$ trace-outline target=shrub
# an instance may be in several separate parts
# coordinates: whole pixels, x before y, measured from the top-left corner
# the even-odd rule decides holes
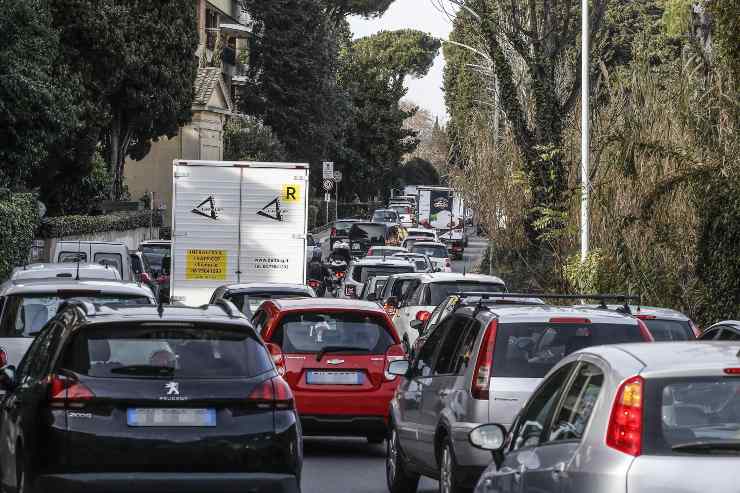
[[[6,279],[14,267],[27,261],[30,250],[39,221],[38,209],[35,196],[27,193],[20,194],[7,194],[0,198],[0,253],[0,279]]]
[[[161,227],[164,219],[160,213],[155,212],[152,220],[152,211],[139,211],[134,213],[116,213],[98,216],[91,216],[77,215],[54,217],[45,219],[39,228],[38,237],[43,238],[55,238],[84,235],[112,231],[123,231],[151,226]]]

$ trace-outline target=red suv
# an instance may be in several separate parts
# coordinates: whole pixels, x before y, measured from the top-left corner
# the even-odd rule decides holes
[[[272,300],[265,301],[253,317],[254,328],[260,332],[280,373],[287,381],[293,391],[304,435],[330,435],[365,436],[370,443],[381,443],[386,437],[389,414],[389,403],[398,384],[398,378],[388,373],[388,367],[391,361],[404,358],[403,347],[392,323],[385,311],[375,303],[354,300],[319,298]]]

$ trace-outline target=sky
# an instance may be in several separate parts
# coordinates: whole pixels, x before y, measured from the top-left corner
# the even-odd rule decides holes
[[[382,17],[375,19],[366,19],[359,17],[350,18],[351,28],[356,38],[370,35],[383,30],[393,30],[409,28],[422,31],[444,39],[448,38],[452,25],[448,16],[438,10],[430,0],[396,0]],[[431,112],[433,116],[439,116],[441,121],[447,121],[447,116],[442,89],[443,79],[444,58],[440,52],[434,65],[427,76],[422,79],[408,79],[406,83],[409,90],[406,99]]]

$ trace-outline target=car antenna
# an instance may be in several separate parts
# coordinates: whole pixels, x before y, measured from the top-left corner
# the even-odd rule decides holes
[[[75,280],[78,281],[80,280],[79,272],[80,272],[81,247],[81,239],[78,238],[78,251],[76,257],[77,262],[76,263],[76,271]]]

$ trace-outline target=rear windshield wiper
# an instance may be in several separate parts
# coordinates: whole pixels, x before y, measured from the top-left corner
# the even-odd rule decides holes
[[[354,352],[363,352],[368,353],[371,351],[367,348],[348,346],[326,346],[319,351],[316,356],[316,361],[320,361],[326,353],[343,352],[343,351]]]
[[[117,374],[136,375],[147,376],[172,376],[175,371],[175,367],[170,367],[150,365],[130,365],[110,369],[110,372]]]
[[[673,445],[672,450],[676,452],[699,453],[704,453],[708,454],[717,453],[727,453],[729,452],[740,456],[740,441],[734,440],[727,440],[729,441],[693,442]]]

